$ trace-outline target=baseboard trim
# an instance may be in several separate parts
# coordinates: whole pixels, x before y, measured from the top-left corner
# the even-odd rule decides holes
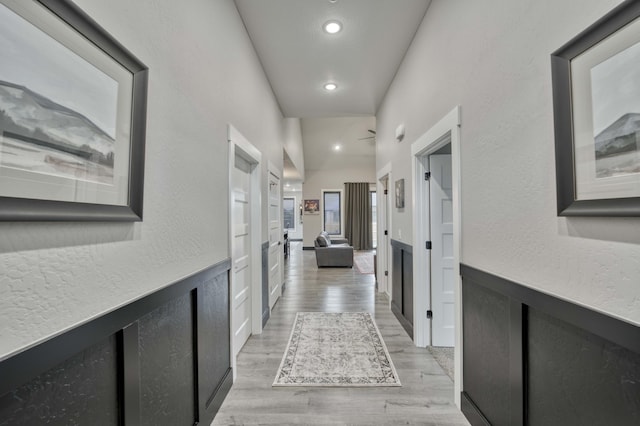
[[[464,390],[461,394],[461,410],[469,422],[473,426],[491,426],[491,424],[482,413]]]

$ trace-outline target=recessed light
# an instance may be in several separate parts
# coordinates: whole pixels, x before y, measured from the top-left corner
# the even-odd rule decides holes
[[[341,145],[337,144],[334,146],[334,150],[336,151],[340,151],[341,149]]]
[[[335,91],[337,88],[338,87],[337,84],[333,83],[327,83],[323,86],[325,90],[330,91]]]
[[[324,31],[330,34],[335,34],[341,31],[342,27],[342,25],[339,21],[333,20],[329,21],[327,21],[323,26]]]

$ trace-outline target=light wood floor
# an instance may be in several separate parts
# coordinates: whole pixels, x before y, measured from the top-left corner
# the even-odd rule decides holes
[[[416,348],[389,309],[387,297],[376,292],[374,276],[360,274],[357,269],[331,268],[317,269],[314,251],[303,251],[300,242],[291,244],[291,256],[285,263],[286,290],[272,311],[272,315],[261,335],[252,336],[238,355],[237,366],[237,379],[212,424],[219,425],[469,425],[453,401],[453,383],[425,348]],[[349,312],[366,311],[373,313],[402,383],[402,387],[343,388],[287,387],[271,388],[288,340],[295,315],[299,311]]]

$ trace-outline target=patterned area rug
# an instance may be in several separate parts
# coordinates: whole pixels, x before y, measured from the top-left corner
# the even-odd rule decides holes
[[[453,382],[454,379],[454,348],[450,347],[439,347],[427,346],[428,350],[434,357],[436,361],[443,369]]]
[[[369,251],[354,251],[354,264],[357,270],[362,274],[374,274],[374,257],[373,252]]]
[[[273,386],[402,386],[381,335],[370,313],[310,313],[298,312],[296,317],[290,339]]]

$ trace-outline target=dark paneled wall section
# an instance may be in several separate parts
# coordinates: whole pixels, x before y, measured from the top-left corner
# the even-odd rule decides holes
[[[0,425],[69,424],[157,425],[162,424],[181,425],[206,424],[210,423],[231,386],[229,318],[229,260],[214,266],[12,357],[0,363]]]
[[[412,246],[393,239],[391,240],[392,252],[392,296],[391,307],[392,311],[408,334],[413,340],[413,265]]]
[[[463,356],[464,378],[462,400],[463,412],[473,425],[581,425],[640,425],[640,328],[630,324],[464,265],[461,268],[462,278],[464,351]]]
[[[262,326],[265,326],[270,317],[269,298],[269,266],[268,261],[269,241],[267,241],[262,244],[261,250],[262,264]]]

